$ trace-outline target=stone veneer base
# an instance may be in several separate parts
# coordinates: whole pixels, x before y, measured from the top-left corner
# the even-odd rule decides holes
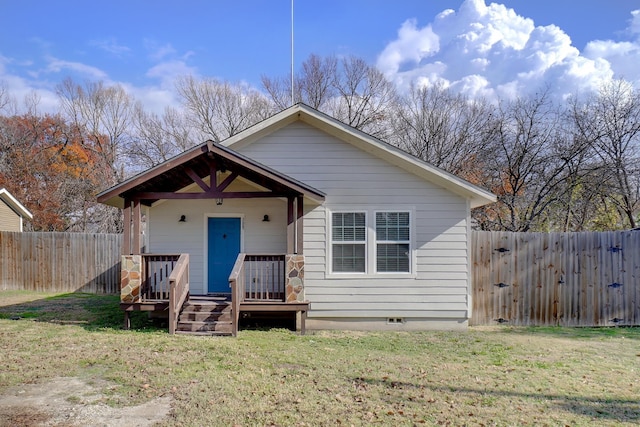
[[[286,254],[285,259],[285,302],[304,302],[305,298],[304,293],[304,255],[296,254]]]
[[[141,298],[140,293],[142,279],[141,277],[142,255],[122,255],[121,262],[121,302],[126,303],[133,303],[140,302]]]

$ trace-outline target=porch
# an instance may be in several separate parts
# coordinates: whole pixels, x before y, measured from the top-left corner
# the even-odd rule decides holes
[[[292,254],[251,254],[239,253],[229,278],[229,293],[213,295],[191,295],[189,291],[189,254],[147,254],[123,256],[123,291],[120,305],[125,314],[125,329],[130,328],[130,312],[135,311],[146,311],[165,314],[168,318],[169,333],[188,333],[200,335],[237,335],[242,314],[296,313],[298,329],[304,334],[306,330],[306,316],[310,305],[303,297],[304,256]],[[141,284],[137,287],[131,285],[139,275]]]
[[[324,193],[253,161],[217,143],[207,142],[98,195],[99,202],[122,208],[124,215],[124,235],[122,253],[121,306],[125,314],[125,328],[129,327],[129,314],[133,311],[167,312],[170,333],[183,332],[237,335],[241,313],[299,313],[299,327],[304,332],[306,315],[309,305],[304,298],[303,220],[305,203],[323,204]],[[150,251],[143,239],[143,213],[153,218],[155,213],[164,211],[164,218],[176,218],[169,222],[158,221],[158,227],[149,231],[151,238]],[[283,210],[270,212],[277,221],[271,221],[267,214],[258,217],[257,207],[263,207],[266,200],[272,200],[270,208]],[[181,254],[150,254],[156,246],[170,250],[177,247]],[[260,248],[277,248],[278,254],[256,254]],[[227,219],[231,228],[223,230],[217,227]],[[190,284],[190,253],[193,275],[198,278]],[[185,206],[191,209],[189,216],[183,213]],[[191,289],[197,289],[197,295],[191,295]]]

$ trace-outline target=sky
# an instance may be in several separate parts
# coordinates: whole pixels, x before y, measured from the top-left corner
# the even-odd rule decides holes
[[[294,0],[294,69],[311,54],[361,57],[378,68],[403,91],[412,84],[425,85],[440,83],[467,95],[498,99],[515,97],[531,90],[547,87],[560,97],[585,93],[611,78],[625,78],[640,87],[640,0],[504,0],[493,3],[483,0]],[[39,95],[41,111],[56,112],[55,86],[70,76],[77,83],[100,81],[120,85],[152,111],[161,112],[165,106],[177,106],[174,84],[177,77],[188,75],[240,83],[260,88],[260,76],[288,76],[291,65],[291,0],[115,0],[92,2],[84,0],[0,0],[0,82],[18,102],[34,91]]]

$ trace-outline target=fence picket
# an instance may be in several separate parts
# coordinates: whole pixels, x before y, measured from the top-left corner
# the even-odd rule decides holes
[[[71,292],[78,291],[94,293],[119,293],[120,285],[120,251],[122,236],[113,234],[59,233],[38,232],[0,232],[0,290],[23,290],[57,292]]]
[[[474,303],[471,325],[483,325],[496,324],[496,320],[502,318],[512,325],[579,326],[591,326],[640,325],[640,232],[634,231],[564,233],[517,233],[474,231],[472,235],[471,260],[473,267],[472,299]],[[509,247],[511,251],[499,252],[494,250],[500,247]],[[493,285],[502,282],[511,286],[500,288]],[[488,247],[491,247],[490,260],[486,260]]]

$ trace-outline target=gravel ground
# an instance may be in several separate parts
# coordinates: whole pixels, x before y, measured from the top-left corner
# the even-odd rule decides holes
[[[116,408],[108,406],[104,403],[105,395],[101,392],[111,386],[106,382],[87,381],[77,378],[57,378],[45,383],[23,385],[6,390],[0,397],[0,427],[17,426],[29,427],[42,426],[70,427],[79,426],[103,426],[116,427],[134,426],[138,427],[151,426],[167,417],[171,409],[171,397],[161,397],[141,405]]]

